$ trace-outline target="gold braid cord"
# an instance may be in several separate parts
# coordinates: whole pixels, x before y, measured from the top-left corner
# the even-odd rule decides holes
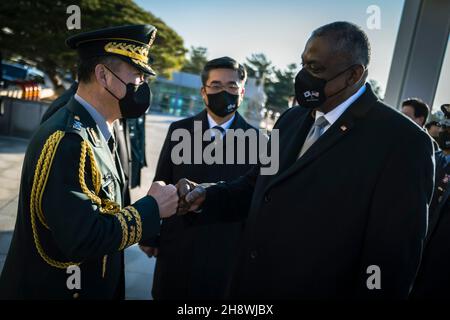
[[[37,215],[40,222],[45,228],[49,229],[44,217],[42,210],[42,198],[45,188],[55,153],[60,142],[64,136],[64,132],[60,131],[57,131],[49,137],[45,143],[39,158],[35,171],[31,194],[30,201],[31,227],[32,226],[33,237],[36,248],[39,254],[45,262],[54,267],[64,269],[72,265],[78,265],[81,263],[71,262],[60,262],[51,258],[45,253],[39,240],[37,227],[36,216]]]
[[[115,216],[119,222],[122,230],[122,238],[121,243],[118,249],[122,250],[126,247],[140,241],[142,233],[142,226],[140,214],[134,207],[129,206],[121,210],[120,205],[109,199],[99,197],[102,177],[97,165],[92,149],[86,141],[82,141],[78,175],[80,186],[83,192],[99,209],[100,213]],[[38,252],[45,262],[54,267],[64,269],[72,265],[78,265],[82,263],[74,262],[63,262],[57,261],[51,258],[45,253],[39,240],[36,219],[36,215],[42,225],[47,229],[49,229],[42,210],[42,199],[53,161],[58,145],[64,136],[64,132],[60,131],[56,131],[47,140],[42,150],[36,166],[32,188],[30,203],[31,222],[34,241]],[[92,182],[94,191],[90,190],[87,185],[85,179],[86,157],[90,158]],[[105,272],[107,257],[106,254],[103,259],[103,277]],[[134,220],[135,226],[128,225]],[[128,230],[129,226],[130,227],[130,237]],[[125,216],[129,222],[126,221]]]
[[[108,199],[100,198],[98,195],[101,184],[101,174],[98,169],[92,149],[86,141],[82,141],[79,172],[79,182],[83,192],[93,203],[97,205],[101,213],[115,216],[118,220],[122,229],[122,240],[118,250],[122,250],[126,247],[137,242],[129,243],[129,233],[128,228],[129,226],[125,218],[125,216],[129,218],[127,208],[133,208],[137,213],[137,211],[134,207],[130,206],[121,210],[120,205]],[[87,155],[88,156],[91,164],[91,172],[93,179],[95,193],[88,188],[85,181],[85,164]],[[131,223],[131,218],[127,220]],[[140,216],[138,212],[139,220],[140,222]]]
[[[114,215],[120,211],[120,205],[108,199],[103,199],[98,196],[100,190],[101,182],[101,174],[96,164],[92,149],[86,141],[81,141],[81,150],[79,170],[78,174],[79,180],[80,185],[83,192],[92,202],[98,206],[101,213],[105,214]],[[95,191],[91,191],[87,186],[85,180],[85,167],[87,155],[88,155],[90,160],[91,166],[91,171],[92,179]]]

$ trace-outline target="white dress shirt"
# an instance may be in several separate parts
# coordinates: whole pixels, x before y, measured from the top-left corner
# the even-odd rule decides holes
[[[214,128],[212,127],[218,126],[222,127],[225,131],[226,132],[230,127],[235,117],[235,114],[227,121],[224,123],[220,125],[216,123],[212,117],[211,117],[208,112],[207,115],[209,125],[209,129]],[[215,131],[213,130],[211,130],[211,136],[214,137],[215,135]]]
[[[359,90],[339,105],[329,112],[325,114],[322,112],[317,110],[315,113],[315,120],[317,120],[320,116],[324,116],[328,122],[328,125],[325,126],[321,134],[322,134],[328,130],[339,118],[352,103],[356,100],[364,93],[366,89],[366,85],[363,85]]]

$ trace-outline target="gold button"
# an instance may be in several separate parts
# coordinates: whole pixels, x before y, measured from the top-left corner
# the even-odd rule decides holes
[[[74,299],[78,299],[79,297],[79,293],[74,293],[73,296]]]

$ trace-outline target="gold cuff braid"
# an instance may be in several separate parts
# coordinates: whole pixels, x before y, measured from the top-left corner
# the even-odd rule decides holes
[[[135,220],[136,226],[136,236],[135,243],[137,243],[141,240],[142,236],[142,226],[141,217],[138,211],[132,206],[130,206],[125,209],[128,209],[130,211],[133,216]]]

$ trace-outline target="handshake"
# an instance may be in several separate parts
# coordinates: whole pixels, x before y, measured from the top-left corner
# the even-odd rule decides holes
[[[205,188],[198,184],[183,178],[179,180],[175,186],[171,184],[167,185],[161,181],[157,181],[152,184],[147,194],[155,199],[158,205],[161,218],[167,218],[175,214],[179,215],[183,215],[191,211],[195,211],[199,209],[205,200],[206,194]]]

